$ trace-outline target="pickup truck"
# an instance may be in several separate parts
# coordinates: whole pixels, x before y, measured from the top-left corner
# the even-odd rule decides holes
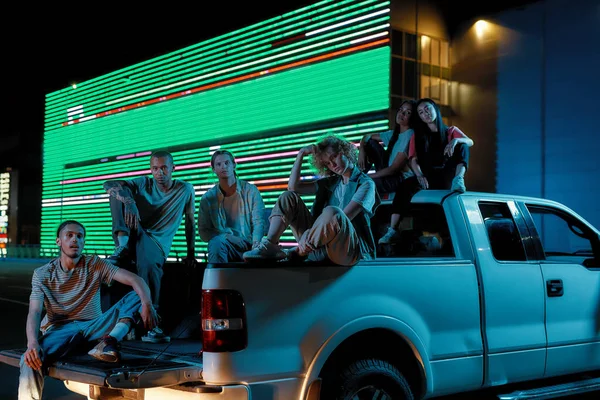
[[[463,194],[429,190],[414,195],[410,213],[403,222],[402,241],[381,249],[378,258],[351,267],[295,261],[248,264],[205,265],[193,271],[165,274],[176,282],[166,285],[171,302],[188,305],[181,318],[188,321],[187,330],[179,327],[171,331],[171,344],[151,344],[133,341],[123,342],[123,360],[118,365],[99,362],[85,355],[68,357],[48,367],[48,376],[63,380],[68,388],[91,399],[116,398],[149,399],[421,399],[486,389],[503,399],[544,398],[573,395],[600,389],[600,232],[566,206],[544,199],[487,193],[467,192]],[[23,349],[1,351],[0,360],[16,366]],[[373,219],[388,221],[384,205]],[[380,233],[374,220],[374,233]]]

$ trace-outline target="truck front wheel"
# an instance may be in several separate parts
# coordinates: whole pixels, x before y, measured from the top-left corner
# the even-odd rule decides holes
[[[338,375],[335,387],[330,387],[335,394],[330,397],[339,400],[413,400],[414,398],[410,386],[398,368],[386,361],[378,359],[370,358],[352,362]],[[326,381],[322,382],[327,385]]]

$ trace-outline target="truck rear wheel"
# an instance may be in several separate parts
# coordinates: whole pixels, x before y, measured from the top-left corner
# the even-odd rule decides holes
[[[338,377],[334,398],[337,400],[413,400],[414,398],[410,387],[400,370],[388,362],[383,360],[372,358],[354,361],[342,371]]]

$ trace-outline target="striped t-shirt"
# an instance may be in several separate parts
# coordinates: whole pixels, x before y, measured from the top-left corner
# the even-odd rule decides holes
[[[90,320],[101,316],[100,283],[109,284],[119,268],[96,256],[87,256],[83,255],[75,268],[65,272],[61,267],[59,258],[52,260],[47,264],[35,270],[32,279],[32,291],[29,299],[43,301],[47,314],[41,325],[41,330],[45,331],[51,326],[77,320]]]

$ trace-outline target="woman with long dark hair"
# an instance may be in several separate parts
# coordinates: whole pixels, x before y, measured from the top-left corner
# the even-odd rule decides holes
[[[465,192],[464,176],[468,167],[469,149],[475,142],[455,126],[446,126],[442,120],[442,116],[439,108],[433,100],[425,98],[417,102],[417,110],[418,118],[415,125],[415,133],[409,144],[408,156],[410,161],[410,165],[416,176],[422,189],[435,189],[450,190],[462,193]]]
[[[378,134],[367,134],[361,140],[359,150],[358,166],[365,173],[374,166],[376,173],[368,175],[374,180],[379,194],[396,192],[402,181],[410,177],[413,173],[408,166],[408,158],[407,154],[409,142],[413,135],[413,128],[416,102],[412,100],[405,100],[400,106],[396,114],[394,129]],[[379,143],[384,142],[386,149]]]
[[[376,172],[369,175],[373,180],[380,195],[384,193],[394,193],[394,204],[404,204],[410,201],[417,188],[416,182],[411,185],[411,181],[415,180],[413,171],[408,167],[408,147],[414,133],[412,128],[415,124],[416,104],[415,100],[404,100],[396,113],[394,129],[378,134],[368,134],[363,137],[360,144],[358,165],[361,170],[365,172],[375,167]],[[391,215],[390,226],[384,236],[379,239],[378,244],[386,244],[394,242],[399,234],[397,230],[402,218],[401,207],[397,205]],[[386,147],[380,146],[382,141]]]

